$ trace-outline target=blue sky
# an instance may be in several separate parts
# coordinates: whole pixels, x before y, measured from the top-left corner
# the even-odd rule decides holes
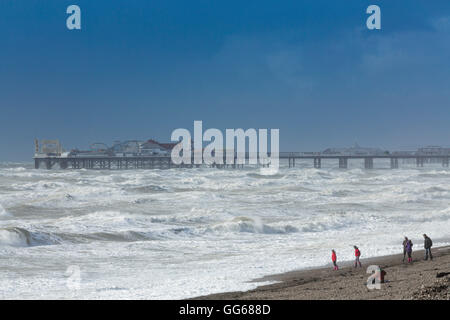
[[[450,0],[371,1],[357,0],[321,1],[214,1],[208,0],[166,1],[0,0],[0,161],[31,160],[34,139],[60,139],[66,148],[87,148],[91,142],[153,138],[167,142],[173,129],[181,127],[192,130],[193,120],[203,120],[203,128],[279,128],[281,150],[320,150],[332,146],[346,146],[358,141],[359,145],[406,149],[429,144],[450,146]],[[66,27],[66,7],[72,4],[80,5],[82,13],[82,30],[69,31]],[[382,30],[369,31],[366,27],[366,9],[371,3],[381,6]]]

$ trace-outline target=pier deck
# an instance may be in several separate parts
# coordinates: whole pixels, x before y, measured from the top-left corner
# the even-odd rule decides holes
[[[79,156],[71,157],[49,156],[34,156],[35,166],[36,170],[40,168],[51,169],[57,167],[61,169],[95,169],[110,170],[133,169],[150,169],[189,168],[198,167],[201,165],[185,164],[174,164],[171,159],[170,155],[156,156],[129,156],[125,157],[109,156],[91,156],[85,157]],[[436,162],[441,162],[443,167],[449,167],[449,155],[416,155],[409,153],[401,153],[377,155],[336,155],[308,152],[280,152],[279,159],[284,159],[288,161],[289,167],[295,167],[296,160],[303,160],[307,159],[312,160],[315,168],[322,168],[322,160],[329,159],[337,160],[340,168],[344,169],[348,167],[348,159],[360,159],[364,161],[364,168],[369,169],[374,169],[374,159],[390,159],[390,167],[393,169],[399,168],[399,160],[408,159],[415,159],[417,167],[422,167],[432,159]],[[227,163],[224,156],[223,164],[211,164],[212,167],[225,167],[240,168],[245,164]],[[247,153],[245,159],[249,159]]]

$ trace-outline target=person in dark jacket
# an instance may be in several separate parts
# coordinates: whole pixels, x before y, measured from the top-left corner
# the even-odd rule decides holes
[[[408,240],[408,239],[405,235],[403,243],[403,262],[405,261],[406,255],[407,254],[406,247]]]
[[[425,234],[423,234],[424,240],[425,256],[424,260],[428,260],[428,256],[430,256],[430,260],[434,259],[433,258],[431,251],[432,244],[432,240]]]

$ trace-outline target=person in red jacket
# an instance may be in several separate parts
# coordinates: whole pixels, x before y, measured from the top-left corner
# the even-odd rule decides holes
[[[335,250],[332,250],[332,256],[331,256],[334,267],[334,270],[338,270],[338,267],[336,261],[337,263],[337,256]]]
[[[354,267],[357,268],[358,263],[360,267],[362,267],[361,262],[359,260],[361,253],[358,247],[356,246],[354,246],[355,252],[355,263]]]

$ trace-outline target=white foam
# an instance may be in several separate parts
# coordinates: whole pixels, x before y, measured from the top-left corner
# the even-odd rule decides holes
[[[0,203],[0,217],[9,217],[12,215],[4,209],[4,208]]]

